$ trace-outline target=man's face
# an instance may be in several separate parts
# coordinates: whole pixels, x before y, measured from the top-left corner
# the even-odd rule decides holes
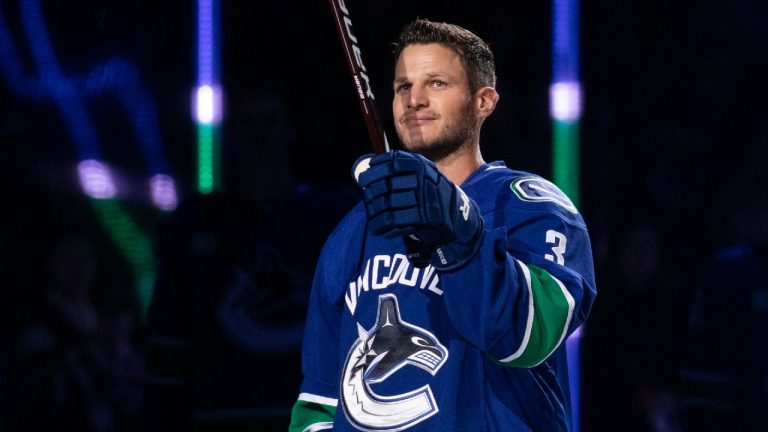
[[[457,53],[441,44],[419,44],[407,46],[402,52],[396,63],[394,84],[393,115],[397,131],[401,141],[407,150],[419,153],[434,161],[439,161],[470,142],[476,132],[478,118],[474,110],[466,72]]]

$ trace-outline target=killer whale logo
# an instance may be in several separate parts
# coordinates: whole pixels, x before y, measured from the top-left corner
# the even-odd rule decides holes
[[[448,351],[433,334],[426,330],[405,322],[401,317],[397,297],[391,293],[379,296],[376,324],[368,332],[358,323],[358,338],[352,346],[345,362],[341,385],[342,406],[350,423],[361,431],[393,432],[406,429],[436,414],[439,410],[431,389],[428,385],[397,395],[378,395],[371,388],[371,384],[383,382],[403,367],[414,366],[424,370],[434,376],[447,361]]]

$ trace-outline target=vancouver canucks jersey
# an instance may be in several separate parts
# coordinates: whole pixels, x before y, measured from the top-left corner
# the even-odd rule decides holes
[[[460,186],[479,206],[485,225],[479,251],[471,261],[457,270],[438,272],[433,267],[416,268],[408,262],[402,239],[384,239],[366,234],[365,209],[361,204],[352,210],[329,237],[317,265],[303,345],[303,384],[292,414],[291,431],[562,431],[570,429],[570,409],[564,339],[585,321],[596,293],[590,244],[583,220],[571,201],[554,185],[538,176],[508,169],[501,161],[481,166]]]

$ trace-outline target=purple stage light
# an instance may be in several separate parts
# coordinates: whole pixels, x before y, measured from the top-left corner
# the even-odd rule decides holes
[[[174,180],[169,176],[162,174],[155,174],[150,180],[150,191],[153,204],[161,210],[170,211],[174,210],[178,204],[178,199]]]
[[[78,173],[81,186],[85,194],[95,199],[109,199],[114,197],[117,192],[111,173],[107,165],[99,161],[90,159],[82,161],[78,164]]]
[[[550,90],[550,114],[553,119],[560,121],[574,121],[579,119],[581,115],[581,90],[579,82],[556,82],[551,85]]]
[[[219,88],[206,84],[198,87],[195,93],[195,98],[194,105],[196,121],[200,124],[205,125],[210,125],[218,123],[221,119],[221,93]]]

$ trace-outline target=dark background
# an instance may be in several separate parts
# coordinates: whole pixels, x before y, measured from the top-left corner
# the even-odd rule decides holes
[[[163,152],[179,189],[180,207],[171,213],[154,210],[143,188],[149,176],[123,109],[109,92],[87,98],[85,103],[96,127],[104,160],[121,173],[119,201],[152,243],[157,266],[156,297],[148,323],[139,317],[132,269],[105,231],[78,185],[75,166],[80,157],[59,110],[48,100],[23,95],[5,74],[0,76],[0,192],[0,299],[3,311],[0,429],[21,430],[19,415],[57,401],[49,394],[68,394],[81,402],[69,411],[92,409],[95,398],[112,408],[105,427],[93,426],[105,415],[83,416],[81,430],[134,430],[167,422],[176,428],[282,430],[299,385],[297,345],[277,348],[221,341],[216,306],[243,273],[251,290],[243,308],[257,328],[271,328],[289,340],[302,319],[314,261],[325,236],[357,197],[348,172],[356,157],[371,150],[326,1],[223,1],[221,8],[221,82],[225,95],[222,141],[221,190],[209,197],[196,194],[196,133],[189,104],[196,81],[195,2],[78,0],[65,2],[41,1],[41,9],[63,74],[85,77],[95,65],[118,56],[134,63],[144,89],[155,101]],[[581,4],[581,78],[585,94],[581,129],[581,210],[592,234],[599,296],[583,340],[582,430],[763,430],[768,406],[768,356],[766,350],[768,283],[766,279],[768,130],[765,124],[768,74],[768,2],[760,1],[594,1]],[[390,111],[392,65],[391,44],[403,24],[416,17],[459,23],[489,41],[496,55],[500,105],[482,130],[483,157],[551,178],[548,90],[551,79],[551,6],[546,2],[391,1],[347,2],[391,142],[396,141]],[[56,383],[61,352],[92,352],[82,334],[69,338],[39,305],[56,276],[55,260],[67,267],[94,266],[89,301],[100,317],[126,311],[134,319],[119,342],[106,345],[127,348],[131,373],[116,374],[116,354],[98,368],[85,361],[81,370],[98,370],[92,380],[107,388],[101,396],[76,396],[83,385]],[[38,77],[20,18],[20,1],[2,1],[0,7],[27,76]],[[24,334],[42,322],[59,340],[46,359],[24,357]],[[63,259],[53,252],[62,244],[75,251]]]

